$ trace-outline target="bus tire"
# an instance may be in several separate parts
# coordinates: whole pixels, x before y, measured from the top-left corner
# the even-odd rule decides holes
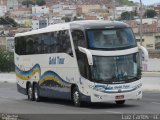
[[[72,99],[73,103],[76,107],[80,107],[81,106],[81,102],[79,90],[78,91],[77,87],[75,87],[72,92]]]
[[[34,85],[33,89],[34,87],[33,92],[34,98],[36,102],[38,102],[42,99],[41,98],[39,94],[39,91],[38,84],[34,84]]]
[[[33,89],[31,84],[29,83],[27,87],[28,100],[33,101],[34,101],[33,93]]]
[[[125,100],[120,100],[122,101],[116,101],[116,104],[119,105],[123,105],[125,102]]]

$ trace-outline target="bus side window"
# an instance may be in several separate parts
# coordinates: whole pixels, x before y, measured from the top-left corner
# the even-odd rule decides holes
[[[76,51],[78,48],[78,46],[85,47],[86,47],[85,39],[83,31],[79,30],[73,30],[72,32],[72,36],[74,44]]]
[[[72,32],[72,36],[75,48],[77,58],[79,70],[82,77],[83,76],[84,78],[88,78],[89,80],[89,68],[87,59],[86,54],[83,53],[78,50],[78,46],[85,47],[86,49],[86,46],[85,39],[83,31],[79,30],[73,30]]]
[[[77,57],[79,70],[82,77],[83,76],[85,78],[89,79],[89,67],[86,54],[82,53],[83,52],[78,52]]]
[[[30,36],[26,37],[26,54],[34,54],[33,45],[33,36]]]
[[[70,41],[69,32],[66,30],[62,30],[64,31],[59,31],[57,35],[57,39],[56,44],[57,52],[62,53],[72,54],[71,42]]]
[[[16,41],[17,48],[16,52],[17,50],[17,54],[21,55],[25,55],[26,53],[26,44],[25,37],[20,37],[16,40],[17,42]]]
[[[48,33],[44,33],[43,35],[42,33],[41,41],[40,45],[41,43],[41,52],[42,54],[49,53],[50,53],[50,34]]]
[[[72,52],[71,43],[69,35],[69,33],[66,29],[64,32],[63,30],[63,36],[62,41],[64,41],[63,46],[63,51],[68,54],[70,55],[74,54]]]
[[[52,53],[56,53],[57,51],[57,41],[58,43],[57,38],[57,32],[52,32],[50,35],[50,41],[51,39],[50,44],[50,52]]]

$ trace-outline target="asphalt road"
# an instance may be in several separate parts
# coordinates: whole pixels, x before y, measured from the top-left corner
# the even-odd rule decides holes
[[[65,120],[71,120],[76,118],[76,120],[87,120],[89,119],[96,120],[100,118],[102,120],[106,118],[105,114],[106,116],[107,114],[107,118],[111,118],[108,120],[116,120],[116,118],[120,120],[123,119],[127,120],[130,119],[125,117],[127,116],[123,116],[121,115],[128,114],[132,114],[132,116],[129,116],[133,118],[133,114],[151,114],[158,115],[157,119],[155,120],[160,120],[160,92],[144,92],[143,95],[143,99],[141,100],[134,100],[126,101],[125,105],[119,106],[118,106],[113,102],[103,103],[89,104],[85,104],[80,108],[75,107],[73,106],[71,101],[61,100],[57,100],[53,99],[45,100],[42,102],[36,102],[32,101],[32,102],[27,100],[27,96],[21,94],[17,92],[16,88],[16,84],[12,83],[0,83],[0,120],[1,120],[3,116],[5,119],[5,117],[6,113],[19,115],[24,119],[28,120],[29,119],[43,119],[48,120],[49,118],[62,119],[65,117]],[[14,117],[16,116],[11,116]]]

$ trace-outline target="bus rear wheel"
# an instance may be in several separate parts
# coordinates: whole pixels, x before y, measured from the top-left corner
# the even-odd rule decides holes
[[[34,87],[33,92],[35,101],[38,102],[41,100],[39,93],[39,91],[38,84],[35,84]]]
[[[79,90],[75,87],[72,92],[72,97],[73,103],[76,107],[80,107],[81,105],[80,95]]]
[[[125,102],[125,100],[120,100],[122,101],[116,101],[116,104],[119,105],[123,105]]]
[[[28,84],[27,90],[28,96],[28,100],[33,101],[34,100],[33,93],[32,85],[30,84]]]

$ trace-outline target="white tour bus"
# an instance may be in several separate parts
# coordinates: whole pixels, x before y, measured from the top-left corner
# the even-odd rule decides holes
[[[44,97],[67,99],[73,100],[73,103],[79,107],[82,101],[91,102],[101,102],[114,101],[118,104],[124,104],[125,100],[134,99],[139,99],[142,97],[141,66],[141,57],[143,52],[143,58],[147,59],[148,53],[145,48],[137,44],[131,28],[125,23],[113,21],[74,21],[74,22],[52,25],[44,28],[23,33],[16,34],[15,39],[15,58],[17,85],[18,92],[28,95],[28,99],[38,101]]]

